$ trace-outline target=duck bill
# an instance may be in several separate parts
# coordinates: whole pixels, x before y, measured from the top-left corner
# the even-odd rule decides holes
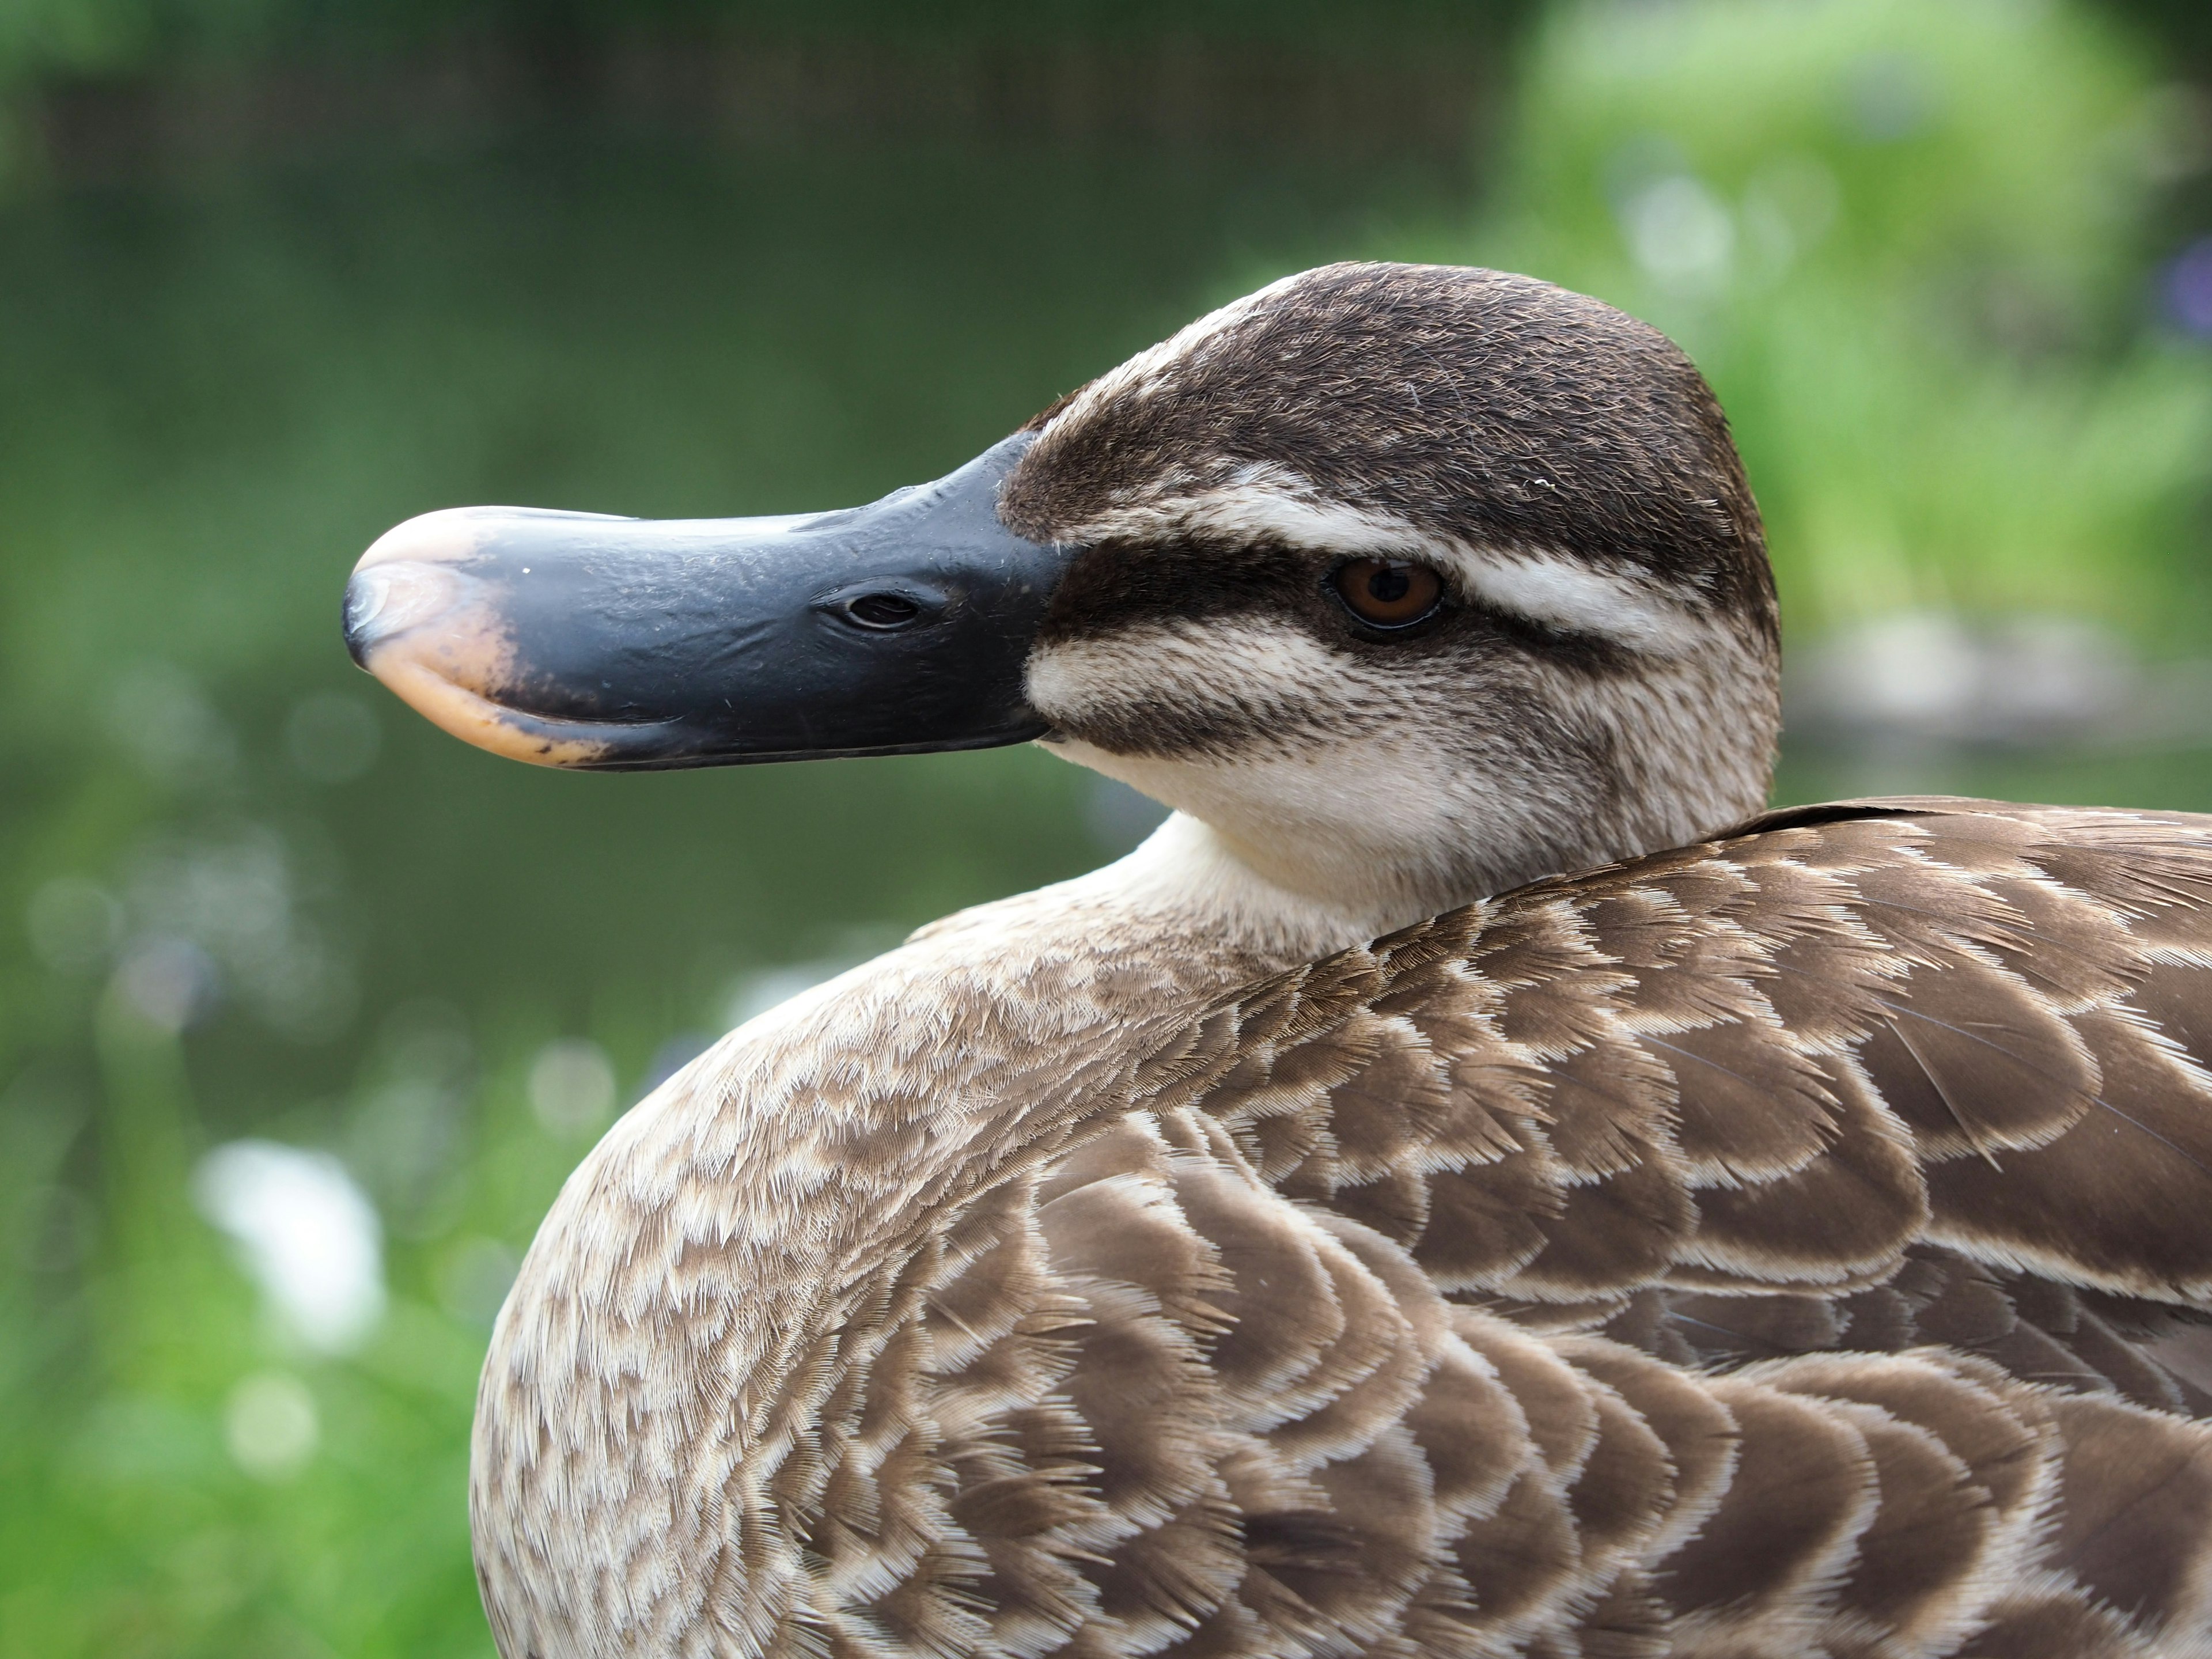
[[[946,477],[856,509],[783,518],[652,521],[515,508],[461,508],[428,514],[388,532],[360,560],[346,591],[345,633],[354,659],[440,727],[493,752],[540,764],[588,769],[639,769],[980,748],[1031,740],[1048,728],[1024,697],[1022,672],[1031,641],[1069,555],[1008,532],[995,512],[1000,485],[1030,439],[1019,434]]]

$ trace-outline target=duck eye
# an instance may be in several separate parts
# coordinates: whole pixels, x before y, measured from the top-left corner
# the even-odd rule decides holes
[[[1425,565],[1398,561],[1360,560],[1339,566],[1331,579],[1337,593],[1354,616],[1372,626],[1387,629],[1404,628],[1425,619],[1437,609],[1443,596],[1443,579]]]

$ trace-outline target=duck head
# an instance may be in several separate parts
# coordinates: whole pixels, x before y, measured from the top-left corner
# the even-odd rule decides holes
[[[347,592],[347,639],[356,659],[439,726],[500,754],[559,767],[629,769],[960,749],[1036,739],[1188,814],[1267,882],[1390,924],[1542,876],[1696,838],[1763,805],[1778,721],[1776,605],[1757,512],[1717,403],[1687,358],[1660,333],[1602,304],[1530,279],[1478,270],[1368,264],[1309,270],[1229,305],[1073,393],[947,478],[848,511],[782,518],[659,522],[493,507],[437,512],[398,526],[363,556]]]

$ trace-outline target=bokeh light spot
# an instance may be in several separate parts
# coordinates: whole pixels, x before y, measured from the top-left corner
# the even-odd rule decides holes
[[[270,1370],[250,1375],[235,1385],[226,1403],[223,1418],[225,1443],[240,1468],[257,1479],[276,1483],[294,1477],[312,1459],[319,1441],[319,1419],[312,1392],[300,1377],[286,1370]]]
[[[528,1094],[532,1110],[541,1125],[556,1136],[571,1137],[596,1129],[608,1120],[616,1101],[617,1080],[612,1063],[601,1046],[586,1038],[565,1038],[546,1044],[533,1060],[528,1079]]]
[[[380,1225],[372,1205],[337,1159],[329,1155],[264,1140],[245,1139],[222,1145],[203,1158],[193,1176],[193,1196],[204,1216],[233,1240],[244,1267],[289,1331],[312,1350],[336,1354],[356,1348],[379,1322],[385,1308]]]

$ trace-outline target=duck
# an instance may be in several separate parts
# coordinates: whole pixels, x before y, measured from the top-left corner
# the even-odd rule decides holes
[[[1531,278],[1478,269],[1363,263],[1303,271],[1224,307],[1070,393],[947,477],[854,510],[665,522],[497,507],[428,513],[376,541],[349,580],[345,631],[355,659],[448,732],[527,763],[614,770],[1040,744],[1173,809],[1133,854],[1081,878],[960,913],[733,1031],[618,1120],[560,1190],[495,1326],[475,1414],[469,1504],[482,1600],[504,1659],[1128,1659],[2125,1657],[2212,1652],[2212,817],[1921,797],[1766,808],[1779,723],[1778,609],[1759,515],[1720,404],[1680,349],[1621,311]]]

